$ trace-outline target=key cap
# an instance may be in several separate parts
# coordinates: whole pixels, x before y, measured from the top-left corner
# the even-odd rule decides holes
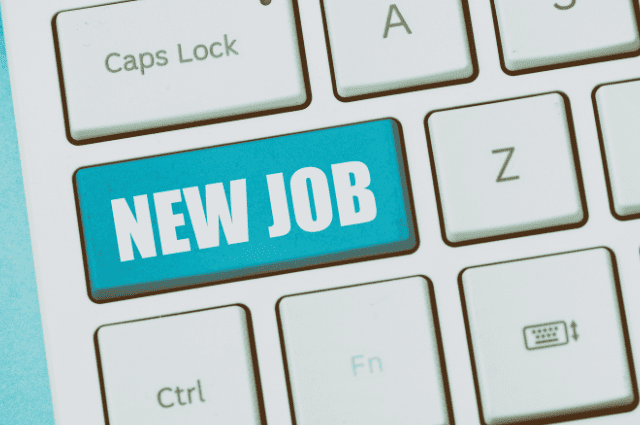
[[[281,300],[278,306],[295,415],[295,423],[299,425],[317,425],[333,423],[346,423],[354,425],[401,424],[451,424],[452,420],[447,413],[447,397],[444,393],[442,363],[438,354],[438,337],[433,318],[434,298],[429,282],[421,276],[398,280],[286,297]]]
[[[470,42],[461,0],[443,1],[432,0],[424,1],[397,0],[394,4],[381,0],[323,0],[326,27],[330,48],[335,91],[341,100],[355,100],[360,96],[382,94],[388,91],[413,89],[444,82],[465,82],[474,78],[474,64],[470,50]]]
[[[633,55],[640,47],[640,39],[632,0],[526,0],[522,1],[502,0],[493,0],[494,10],[499,33],[502,61],[506,72],[520,73],[533,71],[540,67],[570,65],[571,62],[612,58],[621,55]]]
[[[605,161],[613,212],[618,218],[631,218],[640,213],[640,171],[637,160],[640,156],[640,146],[637,142],[637,136],[640,132],[640,125],[637,118],[640,113],[640,81],[629,82],[602,86],[595,91],[597,106],[597,116],[599,120],[603,150]]]
[[[546,228],[550,229],[581,225],[586,216],[573,155],[565,101],[559,93],[548,94],[475,106],[439,111],[427,116],[426,122],[434,168],[434,183],[438,190],[443,235],[448,244],[469,243],[539,232]]]
[[[619,303],[620,288],[615,276],[615,263],[609,250],[599,248],[589,250],[466,269],[461,274],[461,286],[466,312],[467,330],[472,346],[472,360],[475,364],[474,374],[482,407],[481,416],[487,425],[536,421],[555,422],[632,410],[637,405],[638,391],[632,374],[633,366],[623,309]]]
[[[182,424],[199,425],[211,424],[212,418],[218,423],[242,425],[261,424],[247,322],[247,314],[241,306],[221,308],[105,326],[98,328],[97,339],[108,421],[112,425],[131,425],[148,424],[167,425]]]
[[[259,0],[248,0],[232,2],[196,0],[186,2],[150,1],[127,2],[63,12],[55,18],[68,116],[68,129],[72,142],[85,143],[91,139],[202,121],[268,113],[304,107],[310,99],[298,43],[295,13],[291,0],[275,1],[264,7]]]
[[[90,296],[97,303],[123,298],[317,266],[412,252],[418,243],[405,168],[399,123],[387,119],[249,142],[79,169],[75,177]]]

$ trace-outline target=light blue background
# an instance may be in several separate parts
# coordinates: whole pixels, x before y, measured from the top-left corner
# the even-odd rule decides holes
[[[115,298],[148,294],[158,291],[259,275],[369,257],[410,251],[417,246],[397,123],[388,119],[255,141],[80,169],[75,178],[80,207],[88,268],[91,298],[99,302]],[[204,197],[206,184],[222,182],[229,200],[229,181],[245,178],[247,186],[249,241],[228,246],[221,232],[220,247],[198,250],[184,201],[173,205],[174,214],[182,213],[186,224],[177,228],[178,239],[189,238],[192,251],[162,256],[152,193],[197,186]],[[371,222],[341,227],[333,187],[331,164],[359,160],[368,166],[371,177],[370,190],[375,194],[378,216]],[[332,193],[333,220],[327,229],[314,233],[302,231],[295,222],[289,186],[289,182],[294,172],[303,167],[318,167],[326,174]],[[120,262],[111,203],[112,199],[125,198],[134,213],[133,196],[147,194],[154,228],[157,257],[142,259],[134,244],[134,261]],[[289,234],[275,238],[269,238],[268,229],[273,223],[266,174],[284,173],[292,226]]]
[[[45,425],[54,423],[40,314],[37,293],[18,146],[16,135],[4,40],[0,14],[0,425],[38,424]]]

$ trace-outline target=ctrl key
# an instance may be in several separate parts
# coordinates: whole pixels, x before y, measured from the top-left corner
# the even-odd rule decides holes
[[[256,388],[257,374],[253,367],[248,326],[248,312],[240,305],[103,326],[95,334],[101,372],[105,409],[109,425],[136,425],[147,424],[162,425],[186,424],[193,425],[217,423],[226,424],[260,424],[260,413]]]

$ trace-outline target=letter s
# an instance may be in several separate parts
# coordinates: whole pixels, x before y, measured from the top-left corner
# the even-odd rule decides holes
[[[123,69],[120,67],[115,70],[110,67],[109,64],[109,59],[113,56],[121,57],[120,56],[120,54],[116,53],[111,53],[106,57],[105,62],[105,66],[108,71],[112,73],[116,73],[121,71]]]
[[[168,53],[164,50],[160,50],[156,52],[156,58],[159,60],[155,63],[159,66],[164,66],[168,64],[168,59],[166,56],[162,56],[162,54],[166,55]]]

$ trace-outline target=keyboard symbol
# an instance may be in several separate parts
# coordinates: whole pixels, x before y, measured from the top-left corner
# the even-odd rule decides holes
[[[567,324],[563,321],[558,321],[556,322],[547,323],[525,327],[523,331],[526,349],[531,350],[568,344],[569,340],[567,330]]]

